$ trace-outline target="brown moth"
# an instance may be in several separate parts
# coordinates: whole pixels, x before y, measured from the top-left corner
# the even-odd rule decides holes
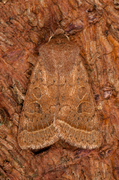
[[[81,58],[79,54],[80,52],[79,48],[73,41],[72,43],[66,35],[61,30],[56,32],[54,36],[50,38],[49,42],[42,46],[39,51],[40,56],[38,61],[33,71],[31,78],[30,85],[28,89],[24,103],[23,108],[20,119],[18,138],[18,142],[21,148],[24,149],[30,148],[31,149],[41,149],[48,146],[53,144],[60,138],[72,145],[77,147],[86,148],[90,149],[99,147],[102,142],[102,137],[100,129],[100,122],[97,113],[95,109],[95,104],[91,88],[89,84],[87,72],[84,66]]]

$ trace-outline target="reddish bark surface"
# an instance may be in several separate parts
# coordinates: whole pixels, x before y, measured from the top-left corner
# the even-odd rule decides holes
[[[79,180],[102,180],[119,180],[119,95],[119,0],[90,0],[85,1],[81,0],[31,0],[27,1],[23,0],[19,1],[13,0],[1,0],[0,3],[0,179],[3,180],[7,179],[14,180],[56,180]],[[79,46],[81,55],[84,60],[86,68],[88,73],[96,104],[96,108],[100,115],[100,119],[102,124],[101,129],[103,133],[103,141],[100,148],[92,150],[86,149],[86,150],[73,147],[62,141],[60,141],[49,147],[36,152],[32,152],[29,150],[21,150],[17,142],[17,135],[19,119],[22,109],[24,99],[29,83],[30,76],[33,68],[38,60],[38,50],[41,45],[48,41],[49,37],[54,33],[57,28],[62,28],[67,34],[72,42],[73,41]]]

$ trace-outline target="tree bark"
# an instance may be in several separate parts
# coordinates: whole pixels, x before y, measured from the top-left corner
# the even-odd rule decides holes
[[[31,0],[27,1],[23,0],[1,0],[0,3],[0,179],[3,180],[28,180],[51,180],[55,179],[72,180],[99,180],[103,179],[108,180],[119,180],[119,0],[85,0]],[[83,149],[71,146],[65,142],[60,140],[50,147],[34,152],[27,150],[22,150],[19,146],[17,140],[17,136],[20,116],[26,92],[30,83],[30,76],[39,56],[38,49],[49,40],[50,36],[52,36],[57,28],[63,29],[71,41],[77,43],[80,49],[80,53],[82,57],[89,76],[90,82],[93,92],[96,105],[96,109],[99,113],[99,117],[101,122],[101,130],[103,134],[103,141],[101,147],[96,149]]]

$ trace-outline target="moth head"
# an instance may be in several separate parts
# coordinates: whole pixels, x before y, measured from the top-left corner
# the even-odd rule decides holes
[[[52,36],[50,36],[49,41],[54,40],[58,43],[56,44],[62,44],[63,42],[63,40],[70,40],[69,37],[68,37],[63,29],[58,28]]]

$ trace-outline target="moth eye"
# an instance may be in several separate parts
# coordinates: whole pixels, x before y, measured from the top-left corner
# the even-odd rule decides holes
[[[34,94],[36,98],[40,98],[41,96],[41,91],[39,87],[35,87],[33,90],[33,94]]]
[[[35,102],[36,103],[30,103],[27,107],[27,112],[30,113],[42,113],[42,109],[40,105],[41,104],[39,104]]]

